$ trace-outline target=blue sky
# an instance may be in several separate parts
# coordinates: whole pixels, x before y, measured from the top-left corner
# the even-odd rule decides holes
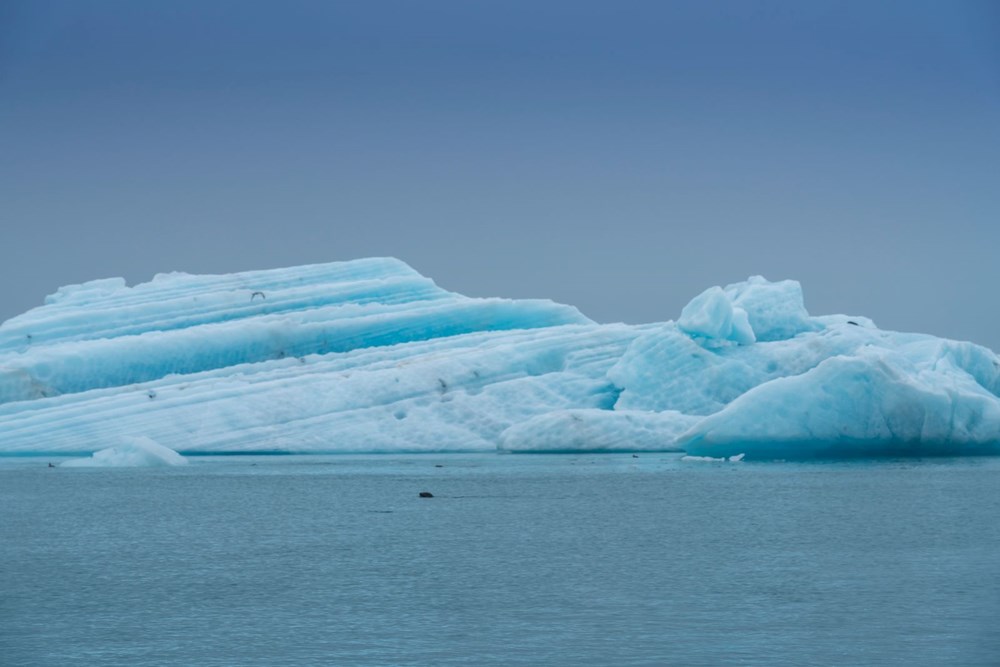
[[[33,306],[62,284],[121,274],[134,283],[169,270],[214,273],[380,255],[397,255],[445,287],[473,295],[540,296],[574,304],[596,320],[638,322],[670,319],[700,290],[756,274],[801,280],[811,312],[865,314],[885,328],[924,331],[1000,347],[1000,311],[993,296],[1000,282],[1000,9],[996,2],[243,2],[8,2],[0,6],[0,320]]]

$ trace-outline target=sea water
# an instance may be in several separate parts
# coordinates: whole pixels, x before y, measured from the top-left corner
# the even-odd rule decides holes
[[[148,469],[50,469],[45,458],[0,459],[0,664],[7,665],[713,665],[995,665],[1000,663],[1000,527],[999,460],[990,458],[824,463],[693,462],[672,454],[561,455],[417,455],[192,458],[188,467]]]

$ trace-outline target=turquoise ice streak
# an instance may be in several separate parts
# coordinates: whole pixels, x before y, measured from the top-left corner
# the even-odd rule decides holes
[[[214,276],[163,274],[133,288],[114,278],[61,288],[42,305],[0,325],[0,454],[87,454],[130,447],[129,460],[144,460],[135,442],[187,454],[497,451],[683,451],[696,457],[770,459],[989,454],[1000,453],[1000,359],[985,347],[923,335],[882,331],[868,318],[842,315],[810,316],[797,281],[770,282],[758,276],[738,284],[711,288],[694,298],[675,321],[638,326],[594,323],[572,307],[547,301],[470,298],[443,290],[398,259],[373,259]],[[111,463],[123,459],[104,453],[97,459]]]

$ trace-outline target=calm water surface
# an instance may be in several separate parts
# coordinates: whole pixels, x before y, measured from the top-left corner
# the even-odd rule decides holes
[[[0,663],[4,665],[855,665],[1000,665],[1000,459],[812,463],[688,463],[673,455],[468,455],[195,458],[188,467],[167,469],[50,469],[42,459],[0,459]]]

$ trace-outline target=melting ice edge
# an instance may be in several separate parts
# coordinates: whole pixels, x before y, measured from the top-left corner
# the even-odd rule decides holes
[[[371,259],[222,275],[159,274],[150,282],[127,288],[123,279],[106,279],[60,288],[45,304],[0,324],[0,454],[85,454],[112,447],[164,447],[181,453],[531,451],[683,451],[692,456],[796,459],[816,457],[1000,454],[1000,359],[986,347],[924,335],[879,330],[867,317],[809,316],[797,281],[770,282],[760,277],[702,292],[672,321],[646,325],[596,324],[572,307],[548,301],[468,298],[442,289],[398,259]]]

